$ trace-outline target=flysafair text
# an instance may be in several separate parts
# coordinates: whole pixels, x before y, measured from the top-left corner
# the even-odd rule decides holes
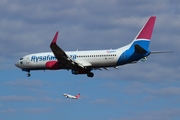
[[[50,61],[57,60],[55,56],[51,55],[41,56],[32,55],[34,56],[31,56],[31,61],[34,62],[46,61]],[[76,55],[69,55],[70,58],[74,60],[76,59]]]
[[[51,55],[43,56],[38,56],[34,55],[31,57],[31,61],[36,62],[42,61],[46,61],[57,60],[55,56]]]

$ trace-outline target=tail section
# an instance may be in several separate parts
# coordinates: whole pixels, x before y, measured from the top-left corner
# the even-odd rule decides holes
[[[77,100],[78,99],[80,98],[80,97],[80,93],[75,96]]]
[[[147,22],[142,28],[132,42],[126,46],[122,47],[124,48],[119,48],[120,50],[124,50],[124,52],[123,52],[118,60],[117,65],[122,65],[124,64],[137,62],[139,60],[146,57],[151,53],[149,49],[150,40],[152,35],[153,30],[156,19],[156,16],[151,16]]]
[[[136,40],[139,39],[143,39],[150,40],[152,35],[153,30],[156,18],[156,16],[151,16],[147,22],[144,26],[143,28],[142,26],[142,28],[138,34],[135,38]]]
[[[142,28],[135,38],[131,44],[131,49],[132,47],[136,50],[134,51],[138,53],[140,52],[141,54],[144,50],[144,54],[146,50],[148,53],[149,49],[148,50],[150,42],[150,41],[152,34],[156,18],[156,16],[151,16],[147,22]]]

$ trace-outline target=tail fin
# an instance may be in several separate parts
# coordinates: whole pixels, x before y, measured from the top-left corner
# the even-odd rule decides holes
[[[150,40],[152,35],[153,30],[156,18],[156,16],[151,16],[147,22],[142,28],[135,38],[136,39],[145,39]]]
[[[79,97],[80,99],[80,93],[75,96],[77,100]]]
[[[131,45],[131,47],[135,48],[135,50],[137,53],[142,52],[140,53],[144,52],[145,54],[145,51],[149,51],[148,47],[149,48],[150,41],[152,34],[156,18],[156,16],[151,16],[147,22],[142,28],[135,38],[132,42]],[[134,46],[137,45],[139,46]]]

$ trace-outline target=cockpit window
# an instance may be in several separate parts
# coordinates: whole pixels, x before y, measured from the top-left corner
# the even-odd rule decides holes
[[[23,60],[23,58],[20,58],[20,60]]]

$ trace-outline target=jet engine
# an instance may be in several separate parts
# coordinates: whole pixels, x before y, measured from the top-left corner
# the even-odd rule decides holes
[[[80,69],[76,69],[78,70],[72,70],[72,74],[76,74],[74,75],[81,74],[87,74],[88,77],[93,77],[95,75],[91,72],[89,71],[91,70]]]
[[[72,74],[86,74],[90,71],[86,70],[82,69],[83,70],[72,70]]]

